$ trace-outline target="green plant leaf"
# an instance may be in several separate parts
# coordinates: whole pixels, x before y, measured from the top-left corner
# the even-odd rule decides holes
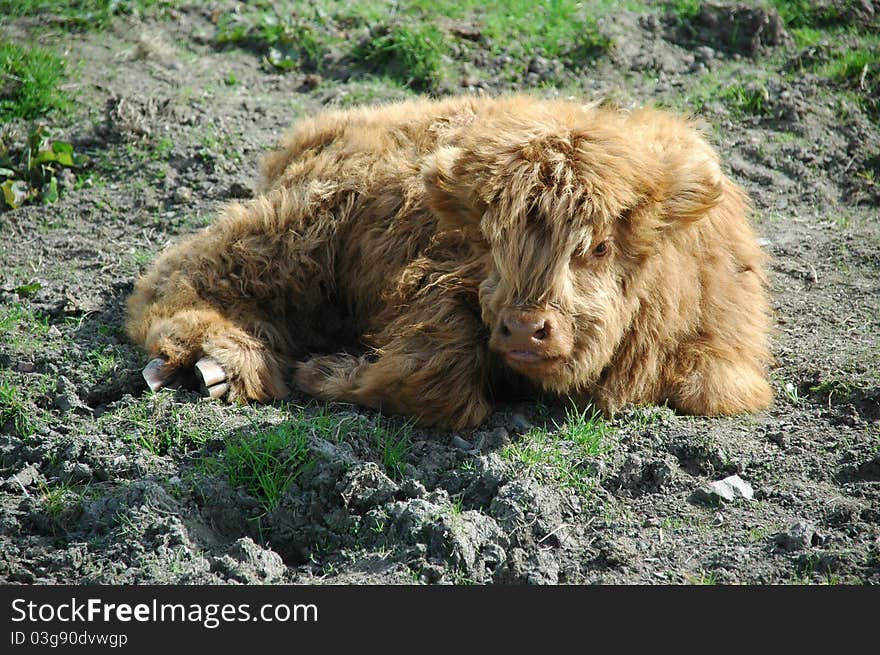
[[[27,296],[32,294],[42,289],[42,284],[36,281],[31,283],[23,285],[13,288],[12,291],[17,294],[23,296]]]
[[[40,195],[44,203],[52,203],[56,202],[58,198],[57,180],[53,175],[48,182],[44,184]]]
[[[11,179],[0,185],[5,203],[11,208],[16,208],[22,205],[30,196],[30,190],[27,184],[23,181]]]
[[[279,69],[286,70],[292,69],[297,67],[299,60],[299,51],[295,44],[291,41],[284,39],[278,41],[274,47],[270,47],[266,60],[273,66]]]

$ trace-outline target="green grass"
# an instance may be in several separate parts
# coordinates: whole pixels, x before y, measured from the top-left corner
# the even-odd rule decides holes
[[[70,106],[70,100],[58,88],[65,75],[65,61],[47,49],[36,47],[25,47],[6,41],[0,41],[0,122],[16,118],[29,120],[37,118],[53,110],[67,110]]]
[[[22,397],[20,389],[4,377],[0,377],[0,428],[9,424],[16,435],[23,439],[28,439],[34,434],[35,428],[32,418],[32,413]]]
[[[619,9],[619,4],[607,1],[579,2],[572,0],[511,0],[487,3],[474,0],[412,0],[403,3],[375,0],[353,3],[340,0],[318,0],[308,5],[292,2],[255,2],[244,7],[241,12],[223,17],[218,24],[215,40],[219,46],[232,44],[252,49],[264,56],[266,62],[279,69],[302,68],[322,71],[325,54],[335,52],[361,62],[374,73],[393,78],[418,91],[435,91],[446,73],[447,64],[454,51],[468,51],[473,45],[463,36],[445,28],[448,19],[462,20],[472,26],[482,45],[495,55],[511,55],[511,66],[521,73],[533,55],[572,60],[573,64],[591,61],[614,46],[598,27],[598,18]],[[639,3],[627,2],[629,8],[644,9]],[[453,42],[462,47],[452,49]]]
[[[504,2],[482,2],[478,0],[415,0],[408,4],[414,10],[418,10],[426,21],[435,20],[441,16],[464,19],[471,18],[489,42],[490,49],[497,53],[508,52],[514,56],[538,52],[549,57],[570,57],[580,59],[608,50],[613,43],[598,30],[596,18],[616,9],[616,3],[598,2],[578,2],[574,0],[508,0]]]
[[[447,50],[445,37],[437,27],[431,24],[402,24],[381,28],[355,50],[352,56],[367,63],[373,70],[382,72],[386,75],[420,91],[435,90],[442,78],[443,56]]]
[[[284,70],[300,67],[311,70],[319,70],[327,44],[331,39],[330,35],[319,33],[310,21],[299,19],[283,11],[261,9],[254,14],[225,14],[218,23],[216,41],[219,45],[237,45],[254,49],[264,55],[267,62],[276,68]]]
[[[402,424],[393,423],[379,414],[376,418],[374,423],[369,430],[374,441],[380,452],[383,465],[387,474],[393,479],[399,479],[403,474],[405,460],[411,449],[411,442],[412,422],[408,421]]]
[[[185,411],[174,404],[172,391],[164,390],[147,396],[136,403],[122,408],[101,418],[103,422],[117,423],[115,428],[123,440],[133,443],[156,455],[165,455],[173,451],[185,451],[191,445],[199,446],[205,443],[212,431],[200,425],[193,414],[198,410]]]
[[[866,81],[878,79],[878,68],[880,68],[880,43],[865,44],[861,47],[849,49],[837,55],[819,69],[819,73],[834,80],[861,84],[863,74]]]
[[[590,407],[580,411],[573,407],[567,409],[564,422],[556,427],[555,434],[539,428],[533,428],[519,440],[506,446],[501,452],[501,458],[543,482],[560,485],[586,496],[596,483],[593,473],[586,465],[589,459],[600,455],[609,449],[610,430],[599,414]]]
[[[717,101],[726,105],[734,116],[741,117],[746,115],[765,116],[769,114],[769,94],[765,80],[753,80],[747,83],[732,82],[713,71],[704,75],[694,86],[684,100],[686,106],[678,106],[677,109],[690,109],[701,113],[713,102]]]
[[[408,87],[402,85],[396,80],[387,76],[380,76],[366,75],[341,86],[333,84],[339,92],[333,99],[334,104],[343,107],[349,107],[393,100],[403,100],[414,95],[414,91]]]
[[[718,97],[728,105],[736,116],[747,114],[759,116],[769,114],[768,104],[769,100],[769,94],[765,85],[759,81],[748,85],[733,84],[719,93]]]
[[[61,483],[50,487],[45,482],[39,482],[38,486],[40,493],[40,501],[44,511],[50,517],[55,518],[59,516],[73,504],[81,502],[82,496],[74,491],[71,484]]]
[[[22,304],[13,304],[0,311],[0,335],[9,338],[12,333],[18,330],[23,330],[30,333],[40,335],[45,334],[49,328],[48,317],[38,312],[34,312]]]
[[[98,377],[104,377],[115,370],[120,365],[120,359],[118,354],[109,346],[104,345],[90,351],[86,354],[86,358],[95,368]]]
[[[413,421],[403,421],[376,414],[372,419],[362,415],[335,412],[325,405],[319,405],[314,408],[310,405],[304,408],[291,407],[291,414],[289,422],[303,432],[334,443],[341,443],[347,440],[358,440],[368,446],[379,460],[389,477],[397,480],[403,475],[406,459],[411,451],[412,439]]]
[[[0,15],[10,18],[30,16],[53,19],[74,28],[85,29],[106,29],[115,15],[138,15],[149,9],[170,7],[177,3],[170,0],[0,0]]]
[[[681,21],[692,19],[698,15],[702,3],[701,0],[672,0],[666,4],[666,9]]]
[[[37,311],[33,311],[24,304],[18,303],[0,308],[0,342],[12,350],[22,355],[30,355],[40,350],[43,346],[42,337],[48,333],[49,327],[48,317]]]
[[[785,25],[790,28],[812,28],[837,24],[843,18],[846,8],[844,3],[819,3],[814,0],[771,0],[771,5],[776,8]]]
[[[685,574],[684,577],[687,584],[696,585],[706,585],[713,586],[718,584],[718,577],[716,571],[706,571],[705,569],[701,569],[698,575]]]
[[[245,487],[246,491],[259,500],[266,512],[270,512],[278,506],[288,486],[313,465],[314,461],[309,453],[308,440],[310,429],[309,424],[301,420],[293,420],[265,430],[238,436],[228,441],[219,464],[233,485]]]

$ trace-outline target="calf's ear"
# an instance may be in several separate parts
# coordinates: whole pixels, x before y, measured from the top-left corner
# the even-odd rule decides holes
[[[442,147],[427,157],[422,167],[421,172],[426,191],[429,207],[437,217],[440,229],[459,229],[479,236],[479,224],[483,211],[474,198],[473,182],[461,162],[461,152],[459,148],[451,147]]]
[[[674,150],[666,153],[664,182],[661,194],[663,211],[667,221],[672,224],[681,221],[689,223],[700,219],[719,204],[724,192],[724,179],[716,155],[705,145],[689,149]]]

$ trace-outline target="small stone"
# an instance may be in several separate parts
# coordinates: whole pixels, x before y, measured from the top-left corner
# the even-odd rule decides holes
[[[221,572],[230,578],[246,584],[263,583],[275,583],[282,580],[286,572],[286,566],[278,553],[258,545],[250,537],[243,537],[232,544],[224,556],[212,560],[211,569],[216,572]]]
[[[490,431],[478,433],[475,441],[477,450],[495,450],[500,449],[509,444],[511,440],[510,435],[507,429],[503,427],[498,427]]]
[[[713,48],[706,46],[700,46],[694,49],[694,56],[695,60],[699,62],[704,63],[708,62],[715,58],[716,54]]]
[[[179,204],[183,204],[191,202],[193,197],[193,193],[191,189],[185,186],[181,186],[176,188],[174,192],[173,197],[174,202]]]
[[[419,481],[413,478],[408,478],[401,484],[400,489],[401,493],[407,498],[421,498],[426,495],[427,491],[424,485]]]
[[[371,508],[385,503],[392,499],[399,490],[398,486],[373,462],[366,463],[357,465],[347,472],[344,481],[345,486],[341,494],[343,500],[346,506],[361,513]]]
[[[456,435],[452,439],[452,445],[456,448],[463,451],[468,451],[473,450],[474,446],[473,444]]]
[[[66,193],[73,190],[77,180],[76,175],[69,168],[62,168],[57,175],[57,181],[62,193]]]
[[[693,499],[712,504],[716,504],[722,501],[729,502],[733,501],[736,497],[741,497],[751,501],[754,497],[754,492],[751,486],[737,475],[731,475],[724,479],[706,484],[696,490],[693,494]]]
[[[75,462],[65,461],[62,466],[62,474],[68,483],[77,483],[90,481],[93,476],[92,471],[88,464],[81,462]]]
[[[67,412],[83,405],[77,394],[75,385],[69,379],[62,375],[57,379],[54,402],[55,406],[63,412]]]
[[[310,91],[318,87],[323,82],[323,78],[317,74],[312,73],[304,76],[299,90],[306,91]]]
[[[520,434],[524,434],[530,430],[533,426],[522,413],[514,413],[509,417],[508,426],[513,433]]]
[[[227,194],[229,197],[237,199],[245,199],[253,197],[253,191],[247,186],[241,182],[235,181],[229,187]]]
[[[781,447],[785,448],[788,444],[786,436],[783,432],[779,431],[776,431],[767,433],[767,437],[771,442],[775,443]]]
[[[12,493],[26,493],[25,489],[32,486],[41,479],[40,473],[33,464],[29,464],[16,473],[8,477],[2,485],[5,490]]]
[[[18,361],[15,365],[13,370],[20,373],[31,373],[35,371],[36,367],[34,362],[28,361]]]
[[[774,538],[774,543],[786,552],[792,552],[811,547],[816,541],[818,536],[812,524],[805,521],[798,521],[779,533]]]

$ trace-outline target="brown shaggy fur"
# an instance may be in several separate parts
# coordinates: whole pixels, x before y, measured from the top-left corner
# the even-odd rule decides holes
[[[745,216],[747,200],[742,190],[722,174],[716,154],[689,121],[651,108],[624,112],[573,103],[519,96],[494,99],[467,97],[439,101],[423,100],[323,114],[300,124],[264,162],[264,188],[256,200],[227,207],[216,223],[170,247],[138,281],[128,306],[128,334],[152,355],[167,359],[167,370],[188,369],[202,356],[213,356],[227,372],[231,399],[262,401],[287,395],[289,372],[298,388],[325,400],[348,401],[457,429],[480,424],[491,411],[492,401],[511,387],[567,396],[610,412],[624,404],[665,403],[686,413],[715,415],[760,410],[772,402],[767,377],[769,319],[763,256]]]

